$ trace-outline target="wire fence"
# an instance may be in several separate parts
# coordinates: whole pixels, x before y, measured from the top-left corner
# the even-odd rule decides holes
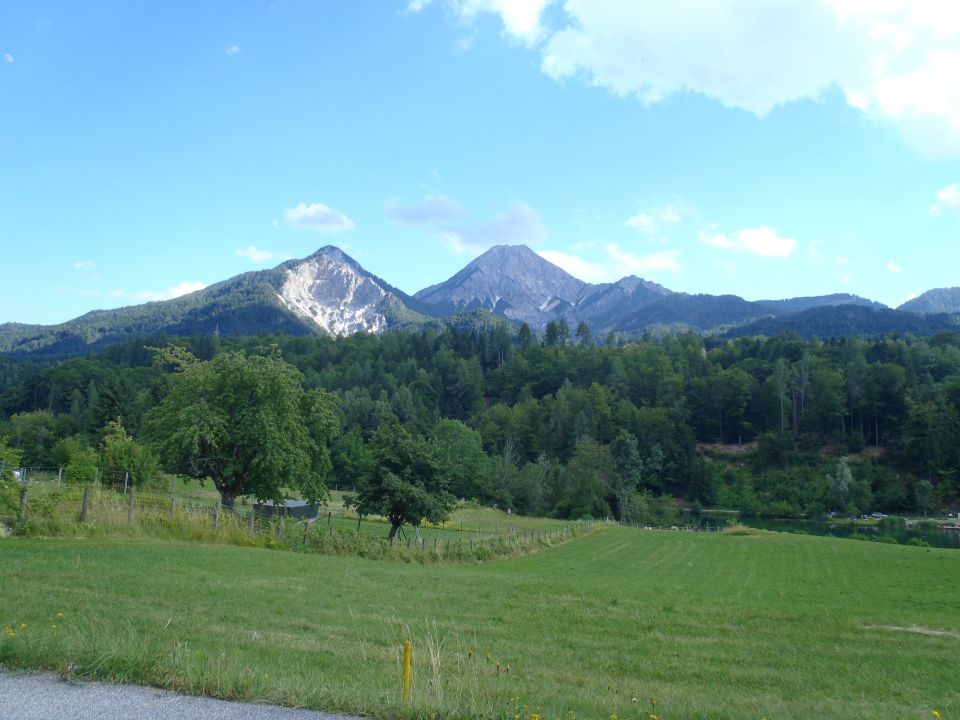
[[[138,535],[250,545],[303,552],[355,555],[374,558],[394,557],[407,560],[430,561],[485,558],[521,553],[537,547],[551,545],[581,533],[593,525],[593,520],[536,528],[525,528],[513,523],[491,523],[467,529],[462,523],[426,525],[398,532],[388,539],[389,521],[320,505],[294,508],[297,512],[310,511],[309,517],[294,517],[290,508],[266,504],[242,505],[231,508],[214,501],[201,501],[172,492],[164,493],[134,487],[128,478],[103,472],[96,483],[71,483],[66,473],[58,468],[20,469],[15,497],[0,498],[0,519],[21,534],[58,536],[74,534],[97,535]]]

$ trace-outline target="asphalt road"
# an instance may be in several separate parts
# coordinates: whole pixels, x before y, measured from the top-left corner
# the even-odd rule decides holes
[[[186,696],[159,689],[101,683],[69,683],[52,676],[0,672],[0,720],[359,720],[345,716],[271,706],[246,704]]]

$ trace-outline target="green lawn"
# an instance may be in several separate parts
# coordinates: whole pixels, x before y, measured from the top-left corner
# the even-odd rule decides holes
[[[392,717],[551,718],[685,718],[930,718],[934,709],[947,718],[960,717],[960,602],[960,552],[781,534],[742,536],[655,532],[610,527],[532,556],[479,564],[425,566],[194,543],[105,539],[0,539],[0,664],[64,670],[73,675],[148,683],[193,692]],[[407,638],[415,642],[413,705],[404,711],[399,702],[401,643]],[[920,628],[949,634],[933,635],[892,631],[891,627]]]

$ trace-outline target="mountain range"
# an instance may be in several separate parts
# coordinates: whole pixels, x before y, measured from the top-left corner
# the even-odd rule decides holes
[[[614,332],[629,338],[649,331],[686,330],[731,337],[793,331],[805,336],[871,336],[894,332],[926,335],[959,329],[960,288],[932,290],[895,310],[858,296],[843,294],[775,300],[748,301],[737,296],[676,293],[653,282],[630,275],[614,283],[594,284],[581,281],[524,246],[497,246],[487,251],[449,279],[409,296],[368,271],[337,247],[328,246],[301,260],[290,260],[270,270],[245,273],[179,298],[110,310],[97,310],[58,325],[48,326],[11,323],[0,325],[0,353],[49,359],[73,356],[134,336],[213,334],[250,335],[281,332],[295,335],[373,333],[472,322],[491,322],[499,318],[540,331],[551,321],[565,320],[572,329],[584,321],[595,335]]]

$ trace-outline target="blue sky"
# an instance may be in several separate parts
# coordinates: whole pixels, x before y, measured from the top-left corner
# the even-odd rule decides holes
[[[0,321],[56,323],[92,310],[168,297],[335,244],[408,293],[447,278],[491,245],[523,243],[587,281],[607,281],[633,273],[679,291],[738,294],[752,300],[848,291],[893,305],[930,288],[960,284],[960,4],[929,0],[675,0],[671,3],[613,0],[182,1],[99,0],[94,3],[6,0],[0,1],[0,246],[3,250]]]

